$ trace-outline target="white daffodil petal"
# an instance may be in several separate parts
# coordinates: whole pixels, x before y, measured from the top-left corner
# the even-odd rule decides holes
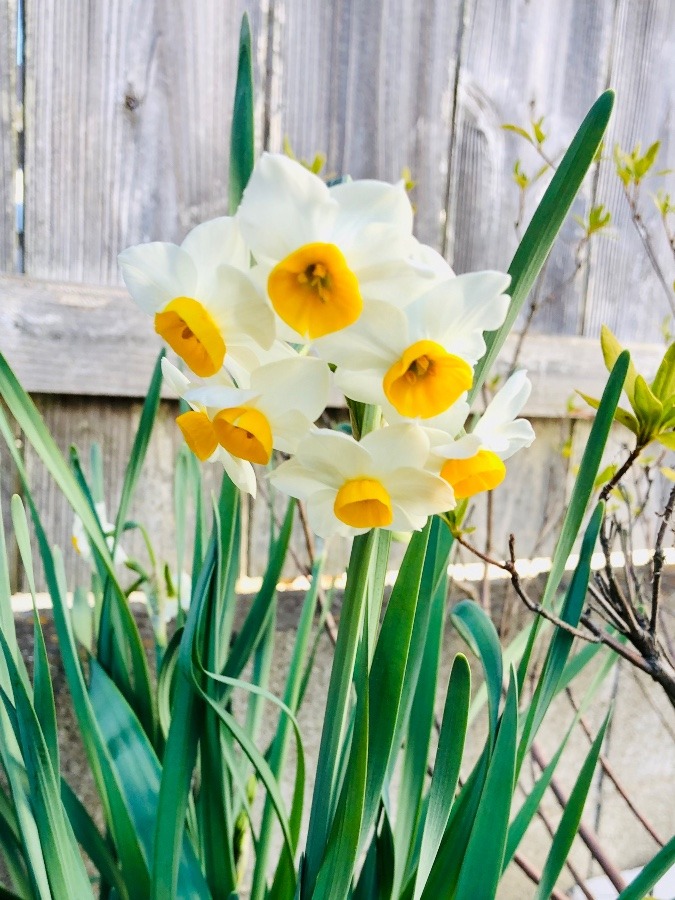
[[[226,473],[236,487],[255,498],[257,491],[257,484],[253,467],[250,462],[234,457],[221,447],[219,447],[212,458],[220,461],[224,468]]]
[[[512,375],[497,393],[485,410],[477,427],[478,431],[487,431],[512,420],[521,412],[530,395],[532,387],[525,370],[520,370]]]
[[[231,217],[220,217],[196,226],[187,236],[180,247],[190,255],[198,270],[213,271],[221,264],[228,264],[244,271],[249,270],[250,254],[244,242],[238,223]]]
[[[270,422],[273,434],[273,447],[285,453],[295,453],[298,445],[312,427],[313,421],[297,410],[290,410],[279,416],[270,417]]]
[[[127,248],[119,254],[118,259],[126,287],[134,300],[143,311],[152,315],[165,306],[173,299],[179,296],[192,296],[195,290],[197,281],[197,270],[189,254],[175,244],[160,242],[152,242]]]
[[[204,383],[190,388],[182,395],[188,403],[211,408],[216,410],[229,409],[244,405],[250,405],[252,400],[256,399],[259,395],[256,391],[245,390],[216,383]]]
[[[397,469],[403,466],[422,469],[426,463],[430,450],[429,440],[424,430],[415,424],[409,423],[403,423],[375,430],[367,435],[361,440],[360,445],[369,452],[372,458],[377,459],[382,470],[390,470]]]
[[[383,405],[385,398],[382,383],[383,374],[380,369],[354,370],[347,368],[338,368],[334,374],[335,383],[345,396],[352,400],[375,405]]]
[[[258,292],[246,274],[229,265],[221,265],[216,269],[210,292],[208,307],[214,318],[223,331],[226,345],[237,343],[243,338],[245,343],[254,340],[266,349],[271,347],[275,337],[274,316],[266,301]]]
[[[311,495],[307,501],[307,510],[309,522],[314,532],[322,538],[327,539],[334,535],[341,535],[347,537],[364,533],[370,529],[365,528],[359,529],[350,527],[336,518],[334,511],[334,505],[336,494],[336,490],[323,490]]]
[[[473,434],[464,435],[456,440],[449,442],[447,440],[447,435],[445,435],[446,440],[443,443],[440,439],[441,432],[435,431],[429,433],[432,446],[432,452],[434,456],[446,459],[462,459],[469,458],[475,455],[481,447],[481,440],[477,435]]]
[[[469,414],[469,407],[466,401],[467,395],[465,391],[457,401],[444,412],[437,416],[414,420],[426,429],[435,429],[443,432],[452,439],[463,429]],[[402,422],[409,420],[399,414],[388,401],[382,404],[384,418],[391,424]]]
[[[304,244],[328,239],[339,208],[337,202],[331,198],[328,189],[322,180],[298,163],[283,155],[263,153],[252,173],[236,215],[245,240],[257,261],[279,261]]]
[[[334,225],[334,241],[349,248],[355,235],[361,234],[365,228],[373,224],[379,224],[394,228],[403,233],[412,234],[413,212],[409,199],[402,182],[395,184],[374,180],[343,181],[329,189],[331,197],[339,202],[339,212]]]
[[[508,286],[510,278],[502,273],[482,272],[458,276],[438,285],[418,300],[407,311],[418,338],[429,338],[438,340],[454,352],[475,363],[486,351],[482,332],[496,330],[503,323],[510,300],[503,292]]]
[[[299,410],[310,421],[317,419],[325,409],[330,385],[330,371],[325,362],[317,358],[296,356],[295,358],[274,362],[260,368],[251,375],[251,387],[262,395],[264,402],[263,408],[269,411],[269,415],[290,410]]]
[[[517,419],[512,422],[501,427],[497,433],[490,447],[488,438],[483,442],[503,460],[508,459],[519,450],[530,446],[535,439],[535,433],[529,421],[522,419]]]
[[[415,467],[406,467],[395,470],[388,481],[387,486],[393,503],[403,508],[409,516],[425,518],[432,514],[444,512],[455,507],[454,494],[450,485],[438,476]]]
[[[398,256],[393,255],[386,260],[372,262],[368,259],[359,270],[359,280],[364,301],[378,300],[402,308],[430,289],[434,281],[427,271],[411,263],[408,253],[402,253]],[[385,236],[379,237],[386,240]]]
[[[161,365],[163,377],[164,379],[178,397],[183,397],[186,391],[190,389],[191,382],[181,371],[166,358],[163,357]]]
[[[329,483],[339,486],[345,478],[368,474],[371,466],[371,457],[363,442],[357,443],[354,438],[341,432],[315,428],[303,439],[298,448],[296,458],[302,465],[313,471],[324,473]]]
[[[330,487],[334,496],[340,480],[338,476],[335,486],[327,485],[326,480],[322,479],[316,470],[302,464],[296,457],[280,464],[269,476],[270,482],[279,490],[293,497],[304,500]]]
[[[376,301],[372,301],[366,305],[360,318],[354,325],[344,330],[317,340],[314,345],[317,353],[324,359],[346,369],[359,370],[368,369],[381,370],[382,376],[408,345],[408,325],[405,313],[387,303]]]
[[[454,272],[443,256],[431,247],[418,241],[410,261],[413,266],[421,275],[429,280],[429,287],[436,282],[444,281],[455,276]]]

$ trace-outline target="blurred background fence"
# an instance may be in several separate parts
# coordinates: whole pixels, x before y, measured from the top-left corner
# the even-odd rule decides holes
[[[493,500],[493,546],[501,553],[509,531],[516,531],[520,556],[550,552],[555,511],[564,507],[570,462],[560,448],[570,447],[572,466],[589,428],[581,413],[569,416],[568,401],[575,386],[597,395],[604,377],[597,337],[603,321],[634,349],[638,363],[653,372],[675,295],[656,271],[672,272],[672,256],[647,185],[637,223],[611,161],[612,147],[661,142],[657,169],[675,165],[675,110],[674,106],[675,4],[668,0],[268,0],[247,4],[229,0],[24,0],[0,0],[0,347],[34,397],[61,447],[76,444],[85,455],[92,441],[102,444],[109,507],[114,509],[143,396],[159,344],[150,321],[138,314],[121,287],[116,255],[127,245],[154,239],[180,241],[195,224],[226,212],[230,119],[240,18],[248,10],[253,34],[258,148],[281,151],[286,137],[298,157],[326,156],[325,173],[396,180],[409,169],[419,237],[443,252],[458,273],[479,268],[505,268],[549,175],[545,174],[521,195],[512,173],[516,161],[532,176],[543,164],[534,147],[501,125],[543,119],[546,155],[554,158],[568,143],[595,97],[608,86],[616,88],[617,103],[606,146],[607,159],[594,169],[572,211],[583,219],[600,203],[611,212],[611,224],[582,248],[582,265],[575,267],[583,231],[570,216],[538,287],[537,308],[518,359],[533,375],[534,391],[528,409],[540,438],[531,452],[514,461],[509,479]],[[166,399],[162,409],[135,510],[166,555],[171,548],[172,460],[179,442],[173,401]],[[72,519],[28,445],[22,447],[52,541],[69,546]],[[249,541],[242,572],[259,574],[266,543],[267,506],[264,500],[247,511]],[[17,485],[3,453],[3,508]],[[654,237],[650,262],[639,229]],[[513,340],[502,362],[507,368],[517,347]],[[473,518],[480,527],[486,510],[480,507]],[[673,177],[656,176],[653,191]]]

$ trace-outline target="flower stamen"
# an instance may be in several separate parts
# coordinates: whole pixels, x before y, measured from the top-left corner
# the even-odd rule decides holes
[[[334,503],[334,513],[338,519],[349,526],[357,528],[364,528],[387,527],[393,520],[393,514],[391,501],[389,493],[379,480],[371,478],[356,478],[345,482],[338,491]]]
[[[226,349],[225,343],[219,330],[211,315],[201,303],[193,298],[179,297],[173,300],[161,311],[155,314],[155,330],[185,362],[193,372],[201,377],[209,377],[216,374],[223,365]]]
[[[357,320],[361,313],[363,304],[357,279],[348,266],[340,249],[334,244],[318,242],[304,245],[290,254],[273,269],[268,278],[268,291],[273,307],[282,319],[305,338],[312,339],[343,329]]]
[[[465,499],[481,492],[492,490],[502,482],[506,473],[504,462],[492,451],[482,449],[472,457],[460,459],[447,459],[442,468],[440,474],[452,487],[457,500]]]
[[[467,361],[447,352],[439,343],[422,339],[406,349],[400,358],[389,369],[382,380],[386,397],[400,415],[412,418],[429,418],[440,414],[448,409],[472,385],[473,373]]]

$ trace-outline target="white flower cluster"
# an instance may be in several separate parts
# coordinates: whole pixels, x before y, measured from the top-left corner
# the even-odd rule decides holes
[[[531,389],[522,371],[507,381],[468,436],[464,431],[474,367],[486,350],[483,333],[499,328],[507,313],[509,276],[491,271],[456,276],[441,256],[412,236],[413,211],[403,186],[371,180],[347,181],[331,187],[292,159],[265,153],[255,168],[235,217],[217,219],[196,227],[180,246],[158,242],[131,247],[119,256],[125,282],[136,303],[154,318],[155,329],[192,371],[188,377],[166,360],[163,375],[191,408],[177,419],[188,445],[200,460],[218,459],[238,488],[255,495],[254,464],[268,464],[274,448],[291,455],[270,475],[276,487],[306,502],[311,525],[320,536],[361,534],[373,527],[401,530],[421,529],[428,515],[452,509],[458,500],[497,486],[505,476],[504,460],[535,438],[530,424],[517,417]],[[350,400],[381,406],[386,425],[358,440],[341,432],[314,426],[328,400],[331,378]]]

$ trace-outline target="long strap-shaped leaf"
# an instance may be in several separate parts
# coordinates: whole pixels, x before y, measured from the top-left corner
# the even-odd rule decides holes
[[[458,654],[454,661],[447,693],[437,752],[429,795],[429,801],[422,839],[415,889],[414,900],[419,900],[442,840],[449,818],[459,777],[467,725],[471,683],[469,663],[464,655]]]
[[[306,890],[310,896],[324,855],[331,827],[339,773],[339,751],[347,719],[352,680],[364,615],[371,563],[377,546],[375,530],[354,538],[342,608],[341,619],[332,667],[311,808],[304,873],[303,894]]]
[[[30,510],[43,564],[48,589],[52,600],[54,619],[62,658],[85,750],[104,809],[107,824],[112,834],[132,900],[147,899],[148,873],[113,766],[97,725],[88,695],[79,660],[66,600],[65,579],[62,560],[57,550],[52,553],[31,493],[22,459],[17,451],[5,416],[0,409],[0,433],[6,441],[20,477],[26,501]]]
[[[234,101],[231,135],[229,185],[229,203],[230,213],[234,214],[239,205],[242,195],[250,176],[254,162],[254,100],[250,22],[246,13],[241,22],[237,77]]]
[[[4,356],[0,352],[0,394],[29,441],[75,512],[79,516],[90,539],[104,563],[112,588],[112,597],[124,626],[128,650],[132,661],[134,694],[133,705],[147,732],[152,735],[154,729],[153,697],[147,660],[140,635],[126,598],[118,583],[109,549],[101,533],[100,525],[93,510],[76,481],[69,467],[30,397],[24,391]],[[14,436],[6,421],[1,432],[16,463]]]
[[[567,858],[579,824],[611,713],[610,709],[586,758],[565,808],[563,815],[553,840],[535,896],[533,900],[548,900]]]
[[[361,836],[360,843],[363,848],[377,817],[382,789],[392,753],[396,750],[394,742],[412,636],[431,521],[423,530],[414,533],[407,548],[390,598],[377,642],[369,676],[369,694],[378,700],[369,706],[368,737],[368,762]]]
[[[611,427],[615,410],[622,392],[631,356],[624,350],[618,357],[610,374],[586,445],[555,550],[541,603],[545,607],[549,606],[560,584],[566,564],[580,529],[588,503],[594,489],[594,485]],[[519,687],[523,685],[536,639],[542,619],[536,616],[531,628],[527,647],[522,657],[518,671]]]
[[[570,652],[574,638],[572,634],[559,627],[554,632],[539,680],[527,713],[520,744],[518,770],[533,741],[556,691]],[[583,609],[587,593],[591,569],[591,560],[604,514],[604,503],[600,502],[596,507],[586,529],[582,543],[579,561],[573,575],[561,613],[562,620],[573,627],[577,627]]]
[[[496,738],[499,708],[503,679],[503,666],[501,646],[495,627],[490,618],[475,602],[465,600],[456,605],[451,612],[451,618],[457,630],[480,660],[483,667],[487,690],[491,740],[493,744]]]
[[[675,861],[675,835],[653,858],[627,887],[620,894],[618,900],[642,900],[653,888],[659,879],[669,871]]]
[[[518,724],[517,693],[515,674],[513,670],[493,754],[457,885],[455,900],[471,900],[494,897],[502,870],[514,784]],[[443,896],[453,896],[449,885],[448,893]]]
[[[560,228],[595,156],[607,126],[614,102],[614,92],[606,91],[597,100],[587,115],[564,156],[533,217],[511,263],[508,271],[511,276],[510,294],[512,298],[505,321],[499,330],[486,336],[487,352],[477,365],[470,397],[470,402],[477,396],[504,343],[516,320],[519,312],[542,267]]]

